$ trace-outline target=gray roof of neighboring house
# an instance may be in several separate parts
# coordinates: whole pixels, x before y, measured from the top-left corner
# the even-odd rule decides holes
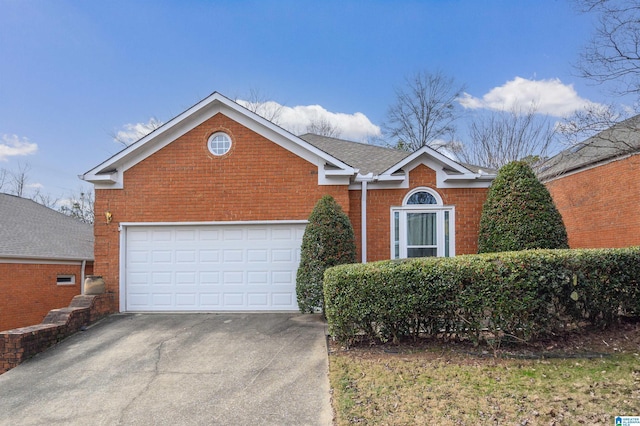
[[[359,169],[360,173],[364,175],[370,173],[377,174],[381,174],[413,153],[401,150],[363,143],[350,141],[308,133],[298,137],[319,149],[340,160],[354,168]],[[492,173],[496,171],[464,163],[459,162],[457,163],[477,174],[481,169],[488,173]]]
[[[93,260],[93,226],[84,223],[30,200],[7,194],[0,193],[0,258],[19,258],[61,260]]]
[[[572,147],[559,153],[542,164],[538,169],[538,177],[543,181],[587,167],[592,166],[620,157],[640,152],[640,114],[619,123]]]

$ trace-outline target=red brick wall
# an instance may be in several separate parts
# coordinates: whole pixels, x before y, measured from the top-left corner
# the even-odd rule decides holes
[[[640,245],[640,154],[631,157],[560,178],[546,183],[555,203],[563,218],[567,230],[570,248],[610,248]]]
[[[40,323],[50,310],[65,307],[69,304],[73,297],[81,293],[81,265],[39,264],[0,263],[0,331],[29,326]],[[76,285],[57,285],[57,278],[58,274],[75,274]],[[87,270],[87,274],[91,274],[91,266]]]
[[[124,173],[124,190],[97,190],[95,208],[97,220],[94,229],[96,239],[95,250],[96,274],[104,276],[108,291],[119,293],[119,222],[237,221],[260,220],[306,220],[317,201],[325,194],[332,195],[348,215],[350,206],[347,186],[318,186],[317,166],[306,161],[222,114],[218,114],[128,170]],[[207,147],[207,138],[216,131],[223,131],[232,137],[232,150],[223,157],[212,156]],[[110,211],[114,217],[112,223],[106,224],[104,218],[105,211]]]
[[[455,205],[456,254],[468,254],[477,252],[477,241],[481,211],[488,192],[488,188],[471,188],[467,189],[449,188],[436,188],[436,176],[435,171],[421,164],[409,173],[410,189],[368,189],[367,194],[367,261],[388,260],[391,256],[390,242],[391,226],[390,207],[395,206],[401,206],[403,200],[407,193],[418,187],[428,187],[439,193],[445,205]],[[361,221],[360,203],[361,191],[351,191],[350,195],[351,205],[351,218],[359,247],[361,235],[360,226]]]

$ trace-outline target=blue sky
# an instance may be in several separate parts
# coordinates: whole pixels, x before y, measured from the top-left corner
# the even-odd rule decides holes
[[[123,148],[112,139],[115,134],[152,118],[165,122],[216,90],[232,99],[246,98],[251,88],[287,107],[318,105],[328,113],[364,114],[372,126],[380,126],[394,97],[394,87],[401,86],[406,75],[422,70],[441,71],[466,87],[466,110],[493,109],[534,92],[555,116],[587,102],[608,102],[602,90],[577,77],[572,65],[593,32],[593,16],[578,14],[571,0],[547,0],[301,1],[168,1],[0,0],[0,168],[12,170],[29,163],[31,184],[59,198],[78,190],[83,183],[77,177]]]

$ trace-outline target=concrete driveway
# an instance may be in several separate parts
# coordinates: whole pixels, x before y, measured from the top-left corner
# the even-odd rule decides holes
[[[255,314],[132,314],[114,315],[67,339],[58,345],[0,376],[0,424],[23,425],[330,425],[332,421],[329,390],[325,324],[317,315],[259,313]]]

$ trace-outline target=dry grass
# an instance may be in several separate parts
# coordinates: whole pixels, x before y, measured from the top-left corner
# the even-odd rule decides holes
[[[334,350],[330,357],[330,376],[333,393],[333,401],[337,425],[364,424],[387,425],[445,424],[458,425],[571,425],[575,424],[596,425],[612,425],[615,415],[640,415],[640,348],[633,339],[627,348],[610,347],[611,355],[603,358],[531,359],[507,359],[467,355],[464,351],[436,346],[410,349],[404,348],[394,355],[379,349]]]

